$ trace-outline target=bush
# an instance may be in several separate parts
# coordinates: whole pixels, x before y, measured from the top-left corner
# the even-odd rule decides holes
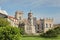
[[[20,36],[21,37],[19,29],[15,27],[0,27],[0,40],[20,40]]]
[[[0,18],[0,40],[20,40],[21,36],[20,33],[20,29],[15,27],[10,26],[10,24],[7,20],[6,18]]]
[[[56,36],[60,35],[60,27],[56,27],[56,28],[50,30],[45,33],[41,34],[42,37],[58,37]]]
[[[42,37],[46,37],[50,38],[53,37],[57,37],[58,34],[54,31],[56,30],[50,30],[45,33],[41,34]]]
[[[24,29],[25,28],[20,28],[20,34],[23,35],[25,34]]]
[[[6,18],[1,18],[0,16],[0,27],[4,27],[8,25],[10,25],[10,24],[7,20]]]
[[[60,35],[60,27],[56,27],[55,29],[54,27],[55,32],[59,35]]]

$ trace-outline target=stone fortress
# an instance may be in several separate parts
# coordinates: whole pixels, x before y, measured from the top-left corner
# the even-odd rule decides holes
[[[21,11],[16,11],[15,16],[16,19],[19,20],[19,23],[20,27],[22,27],[20,24],[22,23],[26,24],[23,26],[24,27],[25,33],[30,34],[35,34],[44,32],[48,31],[48,30],[53,28],[53,19],[47,18],[45,18],[37,20],[36,17],[34,17],[32,12],[30,11],[28,14],[28,18],[26,19],[23,18],[23,12]]]
[[[34,14],[30,11],[28,14],[28,18],[24,19],[26,18],[23,18],[23,13],[24,15],[23,11],[17,11],[15,12],[15,16],[13,17],[14,16],[9,16],[6,11],[0,10],[0,17],[2,17],[7,18],[9,22],[10,22],[13,27],[17,26],[16,27],[24,28],[25,33],[28,34],[36,34],[40,33],[45,32],[53,28],[53,19],[47,18],[45,18],[37,20],[37,18],[32,15]]]

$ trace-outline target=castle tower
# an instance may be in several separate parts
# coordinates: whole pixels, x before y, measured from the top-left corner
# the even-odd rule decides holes
[[[53,19],[47,18],[43,18],[45,19],[40,19],[41,22],[40,23],[41,28],[43,31],[44,32],[45,32],[53,28]]]
[[[28,14],[28,21],[31,26],[33,26],[33,15],[30,11]]]
[[[19,20],[20,21],[24,20],[23,19],[23,12],[21,11],[16,11],[15,16],[15,18]]]
[[[27,33],[30,34],[35,34],[35,26],[33,24],[33,13],[32,15],[31,10],[28,14],[28,26],[25,27]]]
[[[16,11],[15,13],[15,17],[19,22],[19,23],[18,27],[22,27],[23,19],[23,12],[21,11]]]

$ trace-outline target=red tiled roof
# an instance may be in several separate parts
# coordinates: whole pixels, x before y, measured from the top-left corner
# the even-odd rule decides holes
[[[17,19],[16,18],[12,16],[9,16],[7,17],[13,21],[17,21]]]

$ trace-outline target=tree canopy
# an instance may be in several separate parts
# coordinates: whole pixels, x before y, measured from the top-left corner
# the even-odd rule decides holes
[[[16,27],[10,26],[10,24],[7,20],[6,18],[0,18],[0,40],[20,40],[21,36],[20,33],[20,29]]]
[[[52,37],[50,38],[54,37],[58,37],[56,36],[60,35],[60,27],[56,27],[56,28],[50,30],[45,33],[41,34],[42,37],[50,37],[48,38]]]
[[[6,18],[1,18],[0,16],[0,27],[2,27],[6,26],[10,24],[7,20]]]

